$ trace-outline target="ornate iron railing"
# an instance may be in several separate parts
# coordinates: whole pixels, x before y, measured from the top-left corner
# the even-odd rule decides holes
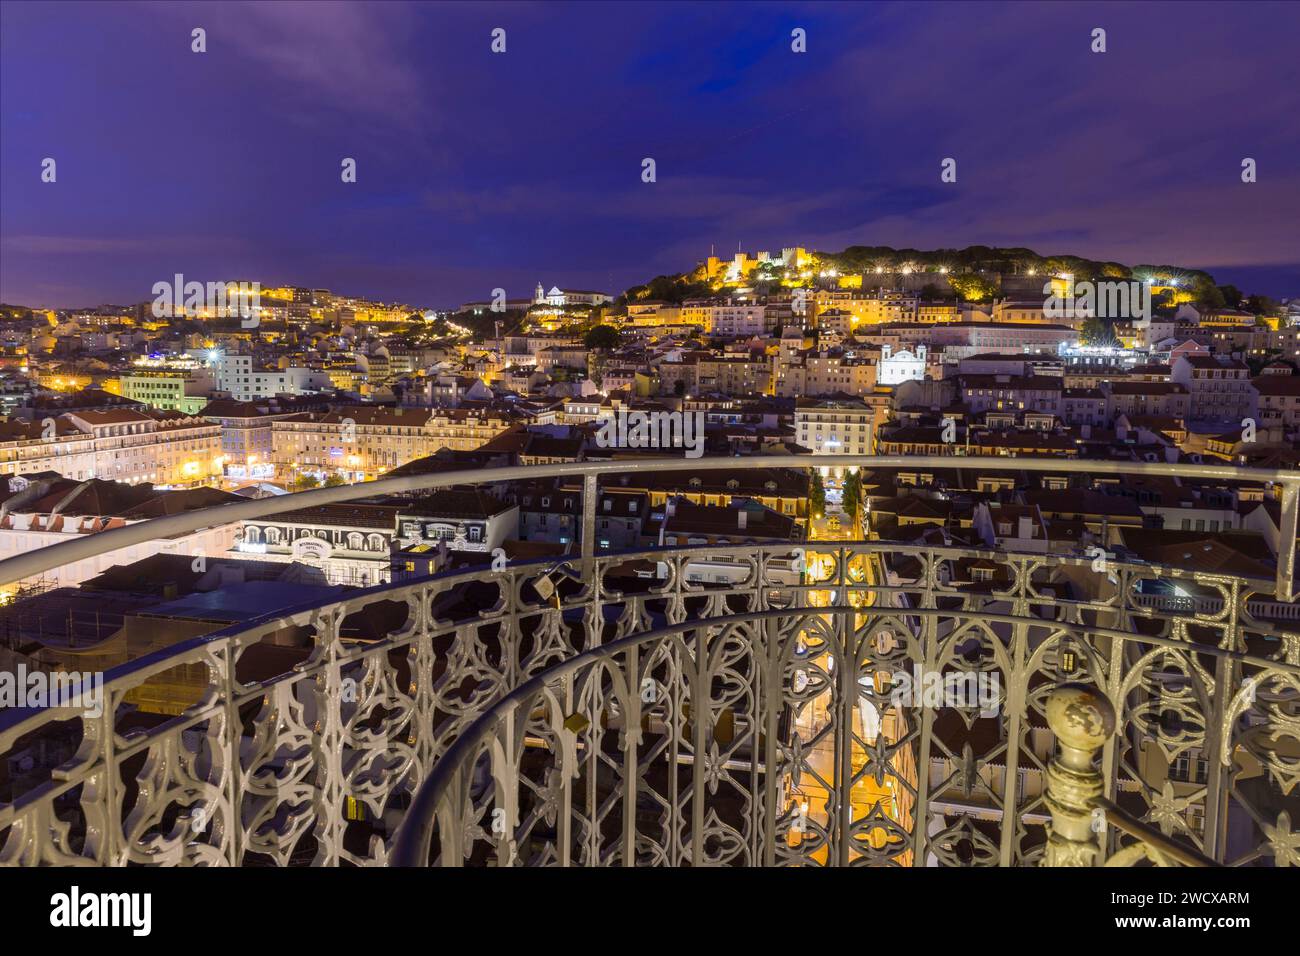
[[[1300,635],[1260,609],[1293,603],[1277,583],[1111,561],[1104,575],[1086,557],[880,543],[749,544],[597,555],[589,548],[564,573],[553,562],[480,569],[351,593],[344,601],[300,608],[177,645],[107,673],[101,715],[52,710],[0,715],[0,757],[7,756],[9,793],[0,793],[0,863],[314,864],[1026,865],[1132,859],[1126,840],[1150,829],[1186,859],[1235,865],[1298,862],[1285,799],[1300,778]],[[1053,787],[1051,693],[1069,682],[1089,687],[1096,708],[1112,708],[1118,732],[1100,736],[1099,761],[1061,766],[1084,779],[1074,795]],[[1144,580],[1180,581],[1219,609],[1151,604]],[[51,555],[35,553],[0,563],[0,580],[28,574]],[[268,674],[263,652],[272,643],[298,649],[300,660]],[[425,476],[427,485],[506,480],[504,472]],[[583,472],[593,516],[596,473],[610,466],[555,466],[521,471]],[[178,702],[173,717],[147,716],[139,701],[169,695]],[[962,466],[1023,470],[1036,462],[967,460]],[[1292,475],[1270,477],[1287,485],[1283,513],[1295,519]],[[1051,462],[1051,469],[1084,472],[1093,463]],[[1170,862],[1169,849],[1141,850],[1148,858]],[[352,498],[381,491],[381,482],[351,490]],[[58,753],[68,759],[51,772],[40,768]],[[916,685],[910,697],[899,694],[906,673]],[[978,565],[982,584],[962,570]]]

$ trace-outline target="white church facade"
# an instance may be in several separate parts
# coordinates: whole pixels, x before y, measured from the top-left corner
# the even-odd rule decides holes
[[[581,290],[563,290],[558,287],[552,287],[549,293],[545,291],[543,285],[539,282],[535,289],[534,304],[561,307],[579,305],[600,305],[613,301],[613,296],[595,291]]]
[[[892,346],[886,344],[881,346],[881,356],[877,366],[877,383],[881,385],[894,385],[907,381],[923,381],[926,377],[927,346],[918,344],[914,350],[904,349],[894,352]]]

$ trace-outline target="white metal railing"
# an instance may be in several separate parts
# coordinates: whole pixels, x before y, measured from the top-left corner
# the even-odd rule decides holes
[[[1021,769],[1047,774],[1052,748],[1047,702],[1053,687],[1082,680],[1114,710],[1119,731],[1100,747],[1100,792],[1131,821],[1159,828],[1181,851],[1226,864],[1285,857],[1291,835],[1271,794],[1294,785],[1300,774],[1287,746],[1300,692],[1300,637],[1255,613],[1261,602],[1280,604],[1277,583],[1116,561],[1096,576],[1089,558],[868,542],[805,543],[807,572],[797,584],[789,575],[794,546],[774,543],[600,554],[463,572],[349,593],[345,600],[284,611],[166,649],[107,673],[102,715],[53,710],[0,714],[0,755],[13,768],[0,793],[0,863],[371,864],[393,861],[398,825],[408,820],[402,862],[539,863],[1033,864],[1045,859],[1049,810],[1042,788],[1023,786]],[[918,667],[928,672],[999,676],[996,713],[894,699],[890,682]],[[238,504],[148,523],[166,533],[376,492],[385,482]],[[418,476],[386,490],[581,473],[591,503],[603,463]],[[1154,578],[1217,594],[1218,609],[1154,606],[1139,589]],[[0,577],[15,581],[50,567],[51,554],[87,548],[88,538],[0,562]],[[942,459],[922,466],[1076,472],[1093,463]],[[250,669],[265,644],[296,635],[302,658],[270,677]],[[972,559],[996,566],[995,584],[954,585],[953,569]],[[707,559],[740,570],[729,584],[692,583],[689,568]],[[1211,761],[1204,784],[1183,784],[1171,768],[1190,753]],[[691,469],[790,466],[783,458],[688,462]],[[123,546],[136,526],[94,536],[105,553]],[[1100,856],[1127,850],[1113,826],[1099,843]],[[662,568],[661,577],[639,578],[628,566],[648,561]],[[378,614],[399,612],[403,620],[367,631]],[[1245,475],[1294,487],[1292,475]],[[685,470],[680,460],[649,466]]]
[[[1174,611],[1193,611],[1199,614],[1214,615],[1223,611],[1224,601],[1220,598],[1202,596],[1198,597],[1154,594],[1141,594],[1135,596],[1135,603],[1140,607]],[[1255,617],[1277,620],[1300,621],[1300,605],[1265,599],[1252,599],[1247,606],[1248,611]]]
[[[160,518],[45,548],[0,561],[0,586],[73,562],[138,543],[181,534],[203,528],[263,517],[288,510],[467,484],[485,484],[581,475],[583,479],[583,531],[594,531],[597,478],[602,475],[617,475],[645,470],[676,472],[714,469],[739,470],[825,467],[879,469],[1023,472],[1071,475],[1161,476],[1273,485],[1280,490],[1281,519],[1277,544],[1277,595],[1284,603],[1292,600],[1295,574],[1295,543],[1300,522],[1300,472],[1227,466],[992,456],[773,455],[763,456],[685,459],[630,460],[521,466],[407,476],[295,493],[292,506],[284,496],[229,504]],[[594,551],[594,533],[583,534],[584,558]]]

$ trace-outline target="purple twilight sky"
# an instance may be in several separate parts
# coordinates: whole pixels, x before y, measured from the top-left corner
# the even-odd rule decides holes
[[[1026,245],[1041,253],[1208,268],[1219,281],[1276,297],[1300,295],[1300,4],[756,4],[42,3],[0,4],[0,302],[58,307],[143,301],[157,280],[256,278],[444,308],[504,287],[511,297],[530,295],[535,282],[616,292],[660,273],[682,271],[709,253],[804,247]],[[942,158],[957,158],[958,183],[940,183]],[[1258,161],[1258,183],[1241,183],[1242,158]],[[1107,53],[1090,52],[1092,28],[1107,29]],[[342,158],[356,158],[358,182],[340,182]],[[207,53],[190,52],[192,28],[207,30]],[[642,158],[656,159],[658,182],[641,183]],[[807,30],[807,53],[791,52],[791,30]],[[57,160],[57,183],[41,182],[43,158]],[[494,27],[506,29],[506,53],[489,50]]]

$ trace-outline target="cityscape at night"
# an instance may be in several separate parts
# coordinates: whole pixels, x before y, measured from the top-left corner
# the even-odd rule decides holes
[[[5,2],[0,5],[0,872],[54,875],[1,922],[163,937],[188,883],[149,879],[160,868],[771,868],[1099,868],[1076,903],[1086,927],[1239,930],[1262,924],[1272,877],[1233,882],[1244,871],[1300,865],[1300,57],[1300,6],[1288,3],[701,3]],[[1200,884],[1128,875],[1199,867]],[[355,876],[334,888],[353,898],[372,892]]]

